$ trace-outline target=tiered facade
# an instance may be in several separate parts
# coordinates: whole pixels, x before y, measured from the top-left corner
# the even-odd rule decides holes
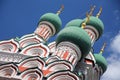
[[[107,68],[107,63],[105,59],[102,55],[103,49],[104,51],[104,45],[99,54],[94,54],[94,52],[92,48],[96,40],[98,40],[102,34],[104,26],[102,22],[99,18],[100,12],[99,12],[97,16],[91,16],[89,13],[87,18],[83,19],[76,19],[72,20],[66,24],[65,28],[60,31],[60,28],[62,24],[61,20],[59,16],[59,15],[62,10],[62,8],[56,13],[58,14],[51,13],[47,13],[42,16],[41,17],[39,23],[38,21],[38,26],[34,33],[25,35],[20,38],[17,37],[13,39],[8,40],[0,41],[0,80],[100,80],[100,78]],[[48,39],[52,36],[56,35],[58,33],[56,40],[48,44],[47,43]]]

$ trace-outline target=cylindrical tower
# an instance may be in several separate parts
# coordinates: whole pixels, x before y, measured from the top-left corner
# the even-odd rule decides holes
[[[96,62],[97,66],[98,64],[99,70],[99,75],[100,73],[99,77],[106,71],[107,67],[107,63],[106,59],[101,55],[103,54],[94,54],[94,55]]]
[[[20,47],[21,49],[26,47],[30,45],[42,43],[44,43],[52,36],[53,36],[58,33],[62,24],[62,22],[59,16],[59,15],[63,9],[63,7],[61,7],[59,11],[55,14],[56,13],[47,13],[41,16],[37,26],[38,26],[34,32],[34,33],[22,36],[20,39],[19,44],[20,42]]]
[[[62,24],[61,20],[57,14],[51,13],[47,13],[43,15],[43,17],[42,15],[38,24],[38,28],[36,29],[34,33],[38,35],[44,40],[46,41],[52,36],[59,32],[60,28]]]
[[[86,30],[89,35],[91,39],[91,43],[94,44],[94,42],[100,38],[102,34],[104,29],[104,25],[102,21],[98,18],[93,16],[90,16],[89,20],[86,24],[85,28],[84,28],[85,30],[85,32]],[[87,18],[84,19],[84,20],[85,21]],[[83,23],[84,23],[84,22],[83,21]]]
[[[52,55],[56,55],[60,57],[61,59],[69,61],[73,66],[75,66],[79,60],[85,57],[88,53],[91,47],[90,39],[87,33],[81,28],[76,27],[72,26],[70,27],[68,27],[59,32],[58,36],[56,40],[56,52]]]

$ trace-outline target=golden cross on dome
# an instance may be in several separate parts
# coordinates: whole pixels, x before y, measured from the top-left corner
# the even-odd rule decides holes
[[[90,16],[87,11],[86,16],[87,18],[86,19],[82,24],[82,28],[84,29],[86,25],[86,24],[89,20],[90,18]]]
[[[99,17],[102,12],[102,6],[96,16],[98,19]]]
[[[61,7],[57,12],[56,14],[58,15],[63,11],[64,7],[64,5],[61,5]]]
[[[92,6],[89,13],[87,11],[86,16],[87,18],[86,19],[82,24],[82,28],[85,28],[87,22],[89,22],[90,18],[91,15],[92,17],[92,14],[96,6],[94,6],[96,5]]]
[[[106,43],[104,43],[100,51],[100,54],[103,54],[104,50],[106,46]]]
[[[92,14],[96,6],[94,6],[96,5],[92,6],[90,10],[89,15],[92,16]]]

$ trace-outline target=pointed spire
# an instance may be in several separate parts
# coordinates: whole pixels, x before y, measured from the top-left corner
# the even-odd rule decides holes
[[[99,54],[102,54],[106,46],[106,43],[104,43],[101,49]]]
[[[89,15],[92,16],[92,14],[96,6],[95,5],[91,7]]]
[[[58,15],[63,11],[64,7],[64,5],[61,5],[61,7],[57,12],[56,14]]]
[[[86,24],[89,20],[90,18],[90,16],[87,11],[86,16],[87,18],[86,19],[82,24],[82,28],[84,29],[86,25]]]
[[[98,19],[102,11],[102,6],[96,16]]]

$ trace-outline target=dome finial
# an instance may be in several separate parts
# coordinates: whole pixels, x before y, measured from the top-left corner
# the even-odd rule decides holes
[[[98,19],[102,11],[102,6],[96,16]]]
[[[106,45],[105,41],[101,49],[99,54],[102,54],[106,46]]]
[[[89,15],[92,16],[92,14],[96,6],[94,5],[95,6],[91,6],[90,12]]]
[[[56,14],[58,15],[63,11],[64,7],[64,5],[61,5],[61,7],[57,12]]]
[[[82,28],[84,29],[86,25],[86,24],[89,20],[90,18],[90,16],[87,11],[86,15],[87,19],[82,23]]]

